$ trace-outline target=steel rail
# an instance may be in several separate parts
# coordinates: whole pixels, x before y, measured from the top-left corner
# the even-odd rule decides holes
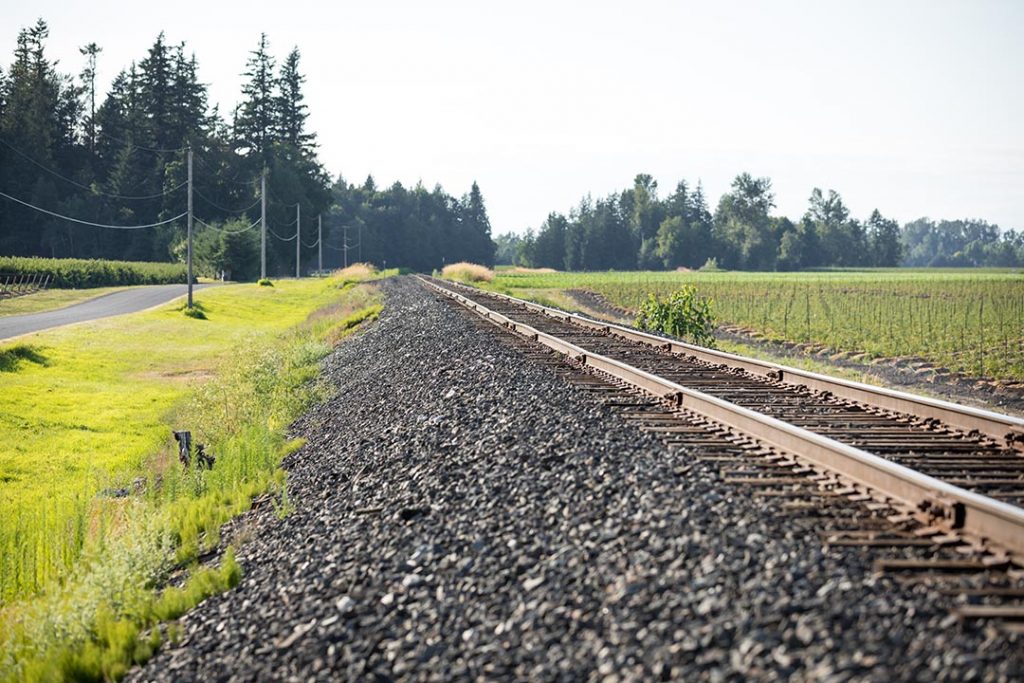
[[[425,284],[496,324],[533,340],[580,363],[715,422],[725,425],[759,441],[819,466],[913,509],[935,524],[1012,554],[1018,564],[1024,557],[1024,509],[968,491],[867,452],[760,413],[686,387],[610,358],[598,354],[514,320],[426,278],[419,277]]]
[[[513,302],[558,320],[597,330],[632,341],[655,346],[674,353],[692,356],[702,361],[741,369],[752,374],[812,390],[830,392],[833,396],[881,409],[939,421],[949,426],[968,432],[975,431],[1009,447],[1024,451],[1024,419],[936,399],[844,379],[836,378],[771,362],[754,359],[658,336],[609,322],[596,320],[499,293],[467,288]]]

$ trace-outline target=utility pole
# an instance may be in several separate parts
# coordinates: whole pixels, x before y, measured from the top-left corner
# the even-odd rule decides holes
[[[193,306],[193,152],[190,145],[188,149],[187,162],[188,185],[187,196],[187,285],[188,289],[187,302],[187,306],[190,310]]]
[[[358,231],[357,236],[358,234],[358,241],[357,245],[358,253],[358,258],[360,262],[362,262],[361,251],[361,227],[362,223],[360,222],[357,226]]]
[[[300,227],[301,223],[301,203],[296,203],[296,238],[296,279],[300,278],[300,259],[301,237]]]
[[[348,227],[347,225],[343,227],[343,245],[344,263],[344,267],[347,268],[348,266],[348,250],[349,246],[347,238],[347,231]]]
[[[318,238],[317,242],[318,246],[318,273],[322,275],[323,271],[322,256],[322,213],[318,217]]]
[[[266,279],[266,253],[267,233],[266,210],[266,168],[264,166],[261,177],[261,279]]]

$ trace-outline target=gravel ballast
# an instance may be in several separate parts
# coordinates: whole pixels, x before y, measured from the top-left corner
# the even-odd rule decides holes
[[[749,490],[725,483],[717,463],[699,462],[630,425],[593,395],[568,384],[408,278],[385,280],[386,304],[379,322],[339,347],[323,366],[338,395],[300,420],[292,430],[309,441],[286,461],[291,512],[281,520],[268,505],[246,516],[238,558],[245,574],[239,588],[208,600],[181,619],[184,636],[129,676],[134,680],[498,680],[1016,680],[1024,674],[1024,640],[986,627],[963,628],[949,617],[948,604],[924,586],[902,586],[870,572],[877,552],[856,548],[824,548],[818,537],[788,523],[777,499],[751,497]]]

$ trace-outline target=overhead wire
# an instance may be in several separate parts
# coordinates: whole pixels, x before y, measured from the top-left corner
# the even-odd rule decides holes
[[[255,184],[260,176],[244,181],[240,181],[236,178],[218,178],[221,182],[226,182],[245,187],[249,187]],[[198,155],[193,158],[210,171],[219,174],[221,169],[214,168],[211,164],[205,161],[201,155]]]
[[[42,213],[65,220],[89,226],[109,229],[132,230],[156,227],[168,224],[185,217],[189,214],[187,211],[167,220],[149,224],[128,226],[122,226],[96,223],[67,216],[39,207],[2,192],[0,192],[1,196]]]
[[[280,240],[285,242],[294,240],[298,237],[298,233],[294,234],[290,237],[282,237],[272,230],[271,228],[267,227],[267,231],[276,238]]]
[[[132,142],[119,139],[106,133],[101,130],[97,130],[96,133],[101,136],[123,145],[127,145],[139,149],[155,153],[175,153],[187,151],[189,147],[188,145],[181,147],[172,149],[170,148],[163,148],[151,147],[137,144]]]
[[[232,209],[226,208],[202,194],[197,188],[193,187],[193,193],[215,208],[230,213],[243,213],[250,210],[260,203],[261,198],[257,198],[253,203],[246,207],[241,209]]]
[[[41,169],[64,181],[95,194],[117,199],[134,200],[143,200],[154,199],[167,196],[187,185],[187,180],[174,187],[156,194],[132,196],[106,192],[73,180],[46,166],[29,155],[15,147],[5,140],[0,137],[0,142],[20,156]]]
[[[261,219],[258,219],[247,227],[239,230],[230,230],[207,223],[198,218],[194,217],[194,220],[198,223],[206,227],[222,233],[231,234],[240,234],[249,231],[261,223]]]
[[[292,208],[299,205],[299,202],[289,203],[282,199],[274,192],[272,188],[268,188],[269,194],[281,204],[288,208]]]

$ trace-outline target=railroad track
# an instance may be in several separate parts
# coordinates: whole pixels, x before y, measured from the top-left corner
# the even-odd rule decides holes
[[[1014,630],[1024,630],[1024,512],[1024,420],[995,413],[834,378],[691,345],[461,285],[422,278],[427,287],[516,335],[532,358],[552,357],[590,374],[575,373],[572,381],[600,393],[627,418],[671,443],[701,453],[700,457],[730,464],[725,481],[752,488],[755,495],[779,497],[789,512],[816,520],[811,526],[830,545],[851,545],[900,551],[875,561],[878,571],[905,573],[919,579],[952,579],[947,591],[963,598],[956,615],[963,619],[1002,619]]]

